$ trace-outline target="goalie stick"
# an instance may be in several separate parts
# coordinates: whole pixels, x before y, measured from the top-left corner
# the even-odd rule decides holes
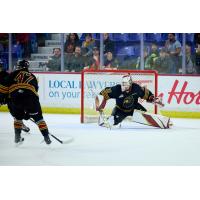
[[[97,110],[95,111],[99,113],[98,125],[101,126],[103,126],[111,129],[111,127],[108,121],[108,119],[105,114],[103,110],[98,110],[98,109],[100,105],[100,103],[98,95],[91,89],[92,95],[93,95],[95,99],[93,100],[95,100],[94,105],[94,109]]]
[[[55,139],[57,141],[62,144],[66,144],[70,143],[74,140],[73,137],[69,138],[69,139],[64,141],[62,140],[61,140],[54,135],[50,133],[48,134]],[[36,124],[36,123],[31,117],[30,120],[31,121]]]

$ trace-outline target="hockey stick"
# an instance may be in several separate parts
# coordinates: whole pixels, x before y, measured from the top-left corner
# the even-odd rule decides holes
[[[66,140],[65,141],[61,140],[54,135],[50,133],[48,134],[55,139],[57,141],[62,144],[66,144],[71,143],[74,139],[71,137],[70,139]],[[31,117],[30,120],[31,121],[36,124],[36,123]]]
[[[111,129],[113,125],[110,124],[109,119],[111,116],[110,117],[106,116],[106,115],[103,110],[104,109],[99,110],[100,104],[99,96],[91,89],[90,89],[95,99],[94,100],[93,109],[95,109],[95,111],[99,113],[98,125],[104,127],[109,128],[111,131]],[[105,107],[106,103],[107,102],[103,100],[101,104],[103,104],[103,108]],[[121,127],[121,122],[120,125],[119,127]]]
[[[99,99],[97,95],[95,97],[95,109],[98,113],[99,111],[99,116],[98,125],[101,126],[105,126],[107,128],[111,129],[111,125],[110,125],[106,116],[103,110],[97,111],[97,110],[100,105]],[[99,120],[102,119],[102,122]]]

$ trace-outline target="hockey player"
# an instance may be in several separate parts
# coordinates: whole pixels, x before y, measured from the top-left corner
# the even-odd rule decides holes
[[[8,81],[9,73],[7,72],[6,71],[3,66],[3,63],[0,59],[0,105],[8,104],[7,105],[10,112],[11,112],[12,109],[10,103],[8,96]],[[28,132],[30,131],[29,127],[28,127],[23,123],[22,125],[22,129],[23,131]]]
[[[38,83],[36,77],[28,70],[29,64],[29,62],[25,60],[21,60],[19,61],[18,61],[16,70],[12,72],[9,76],[8,82],[9,92],[10,99],[11,113],[14,117],[15,143],[20,143],[24,141],[24,138],[21,137],[22,124],[22,120],[32,118],[38,126],[43,136],[46,143],[50,145],[51,141],[49,137],[49,133],[48,128],[45,121],[44,121],[38,95]]]
[[[96,100],[96,110],[100,112],[100,114],[99,125],[102,126],[111,127],[120,123],[128,116],[133,116],[134,119],[134,114],[138,118],[140,118],[139,121],[136,119],[135,121],[148,125],[154,126],[162,128],[169,128],[169,118],[167,118],[163,116],[161,116],[165,118],[164,120],[160,118],[156,120],[157,116],[146,112],[147,111],[138,101],[139,98],[143,99],[150,103],[162,104],[162,103],[159,98],[156,98],[152,92],[146,88],[139,85],[133,82],[130,74],[128,74],[122,77],[122,83],[112,87],[107,87],[100,92],[100,95],[104,96],[100,105],[97,95]],[[107,100],[111,99],[112,98],[116,100],[116,104],[112,112],[111,116],[107,119],[102,115],[104,107],[105,107]],[[145,119],[141,119],[141,114]],[[140,116],[138,116],[139,112]],[[162,122],[159,121],[161,120]]]

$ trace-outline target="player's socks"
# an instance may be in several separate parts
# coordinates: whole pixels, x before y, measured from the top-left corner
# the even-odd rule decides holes
[[[48,128],[46,122],[42,119],[37,122],[36,123],[38,126],[44,138],[44,141],[47,143],[45,144],[50,144],[51,142],[50,138],[49,137],[49,133]]]

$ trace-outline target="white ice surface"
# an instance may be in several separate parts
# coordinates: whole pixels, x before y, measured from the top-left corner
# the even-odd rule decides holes
[[[103,165],[108,166],[149,165],[182,165],[200,165],[200,119],[173,119],[174,127],[170,129],[164,130],[129,122],[123,122],[121,128],[111,130],[101,127],[99,127],[95,124],[80,124],[80,115],[66,115],[44,114],[44,118],[48,125],[50,132],[63,140],[65,140],[72,136],[74,139],[73,143],[63,145],[59,143],[52,138],[52,143],[49,147],[44,143],[40,143],[43,139],[36,125],[29,121],[25,121],[25,124],[31,128],[30,134],[23,134],[25,141],[21,146],[15,147],[14,141],[13,118],[7,113],[0,113],[0,166],[16,166],[21,165],[25,166],[29,165],[34,166],[89,166],[101,166]]]

